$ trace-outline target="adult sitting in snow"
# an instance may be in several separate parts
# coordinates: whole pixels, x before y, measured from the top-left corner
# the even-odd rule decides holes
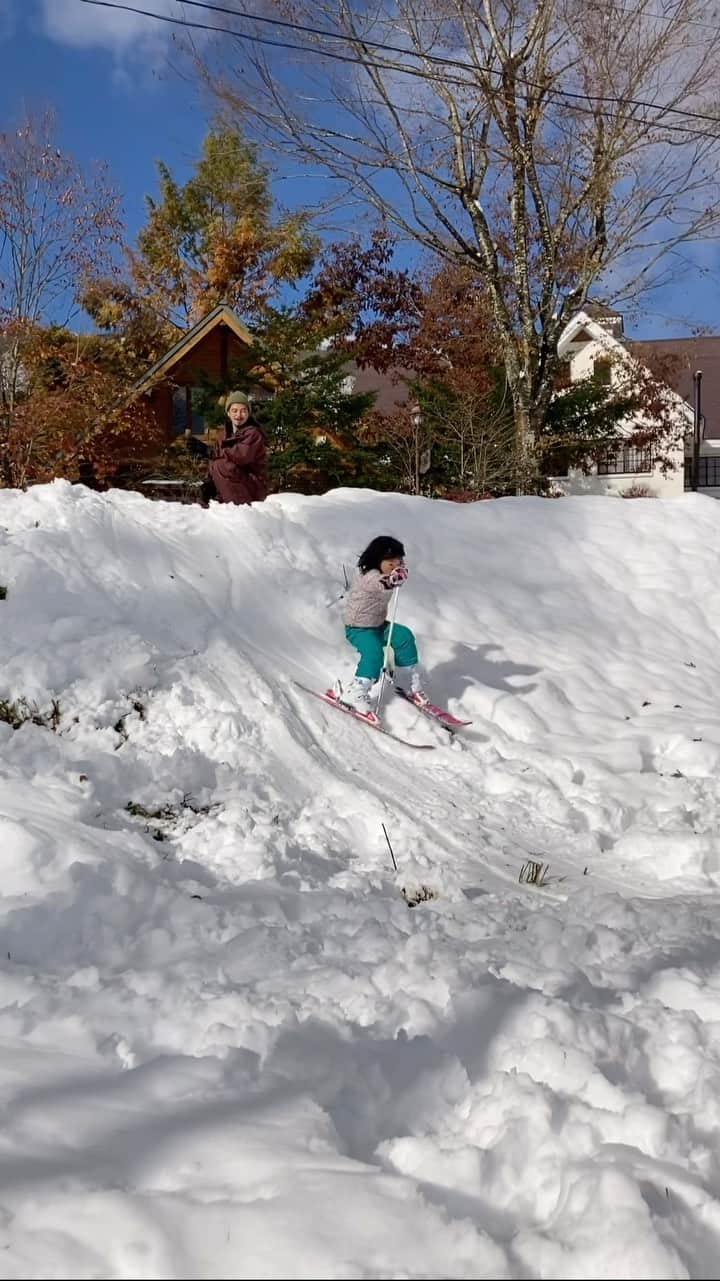
[[[193,453],[202,453],[209,458],[209,476],[203,487],[203,501],[214,498],[221,502],[241,505],[265,500],[269,489],[266,442],[262,432],[252,417],[248,397],[242,392],[232,392],[226,397],[225,408],[229,421],[225,436],[211,448],[196,440],[189,443]]]

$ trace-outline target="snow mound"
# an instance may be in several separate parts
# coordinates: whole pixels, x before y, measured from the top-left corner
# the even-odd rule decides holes
[[[0,1277],[681,1277],[713,1275],[720,1246],[720,961],[718,913],[720,882],[720,600],[714,590],[720,509],[712,500],[513,499],[462,506],[348,489],[317,498],[282,494],[253,509],[184,507],[58,483],[0,497],[0,794],[0,1088],[3,1104]],[[387,725],[402,738],[436,747],[422,754],[375,734],[302,693],[353,671],[338,601],[359,550],[383,531],[405,541],[410,571],[398,615],[416,631],[433,698],[474,723],[455,740],[399,700],[387,703]],[[541,884],[519,880],[534,865]]]

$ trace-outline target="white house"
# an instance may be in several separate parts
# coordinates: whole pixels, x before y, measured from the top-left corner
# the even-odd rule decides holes
[[[595,494],[599,495],[618,494],[638,485],[658,497],[680,496],[685,490],[685,453],[692,448],[694,410],[680,394],[667,386],[667,403],[671,418],[677,422],[676,436],[664,453],[670,456],[673,469],[663,474],[656,462],[651,448],[639,448],[623,443],[623,437],[628,437],[649,421],[639,413],[620,426],[616,448],[608,448],[597,462],[593,462],[589,473],[570,468],[565,474],[551,477],[556,489],[568,495]],[[633,372],[642,370],[642,364],[623,340],[622,316],[591,305],[576,315],[565,328],[559,342],[559,354],[569,362],[570,378],[572,383],[593,376],[606,385],[626,388],[633,383]]]

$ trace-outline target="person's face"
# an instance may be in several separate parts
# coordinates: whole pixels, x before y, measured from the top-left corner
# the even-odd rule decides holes
[[[403,562],[401,557],[393,557],[384,559],[380,563],[381,574],[385,576],[401,566]]]
[[[250,415],[249,409],[245,404],[235,403],[229,406],[227,413],[234,431],[240,428],[248,419]]]

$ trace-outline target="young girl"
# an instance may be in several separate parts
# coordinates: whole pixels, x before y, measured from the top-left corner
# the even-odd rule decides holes
[[[404,563],[405,551],[401,542],[391,536],[381,536],[373,539],[358,560],[358,571],[353,580],[344,611],[346,637],[360,655],[353,682],[339,694],[340,700],[367,715],[373,716],[370,703],[370,691],[380,676],[383,666],[384,652],[390,626],[386,619],[392,591],[406,580],[408,573]],[[425,705],[428,701],[422,687],[414,635],[406,626],[394,623],[390,644],[395,656],[395,683],[406,692],[417,705]]]

